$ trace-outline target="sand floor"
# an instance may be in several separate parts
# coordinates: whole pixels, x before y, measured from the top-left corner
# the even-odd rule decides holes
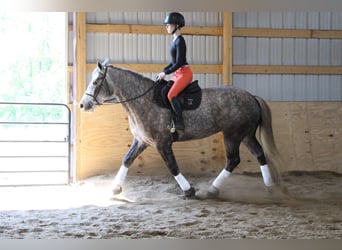
[[[61,238],[112,239],[122,238],[129,239],[156,238],[199,239],[342,239],[342,175],[326,172],[303,173],[298,172],[284,174],[284,182],[290,196],[268,193],[259,175],[233,174],[217,200],[186,200],[172,176],[154,176],[148,177],[128,176],[124,188],[124,192],[114,198],[109,187],[114,175],[97,176],[71,186],[29,187],[0,187],[0,239],[57,239]],[[185,176],[198,189],[206,189],[215,176]]]

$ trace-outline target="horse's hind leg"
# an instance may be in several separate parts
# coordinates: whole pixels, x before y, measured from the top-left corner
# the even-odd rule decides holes
[[[244,144],[249,150],[256,158],[260,165],[260,167],[264,183],[267,187],[273,186],[275,184],[266,161],[265,155],[263,150],[261,146],[257,140],[254,135],[253,136],[249,136],[244,139],[243,142]]]
[[[128,169],[132,164],[135,159],[146,149],[147,145],[144,143],[134,138],[129,150],[126,154],[122,162],[122,164],[114,179],[112,183],[112,191],[114,195],[116,195],[122,192],[122,187],[124,183],[125,179],[127,175]]]
[[[224,183],[225,180],[230,176],[233,171],[238,165],[240,163],[239,148],[241,141],[241,140],[224,135],[224,142],[226,153],[227,162],[225,167],[216,178],[213,182],[208,191],[208,195],[211,197],[214,197],[218,195],[220,189]]]

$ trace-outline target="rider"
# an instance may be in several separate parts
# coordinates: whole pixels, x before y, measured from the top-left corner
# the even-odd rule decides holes
[[[167,75],[173,73],[173,77],[171,79],[174,83],[169,91],[167,96],[170,103],[173,111],[175,115],[175,126],[176,130],[184,130],[185,128],[183,119],[182,114],[182,110],[180,102],[177,97],[180,92],[185,89],[185,87],[191,83],[193,77],[193,73],[186,59],[186,44],[185,40],[181,34],[181,28],[185,26],[185,20],[182,14],[177,12],[173,12],[168,14],[163,22],[166,26],[167,32],[173,35],[173,40],[170,45],[170,50],[171,60],[170,64],[165,67],[162,72],[157,75],[157,80],[161,80]]]

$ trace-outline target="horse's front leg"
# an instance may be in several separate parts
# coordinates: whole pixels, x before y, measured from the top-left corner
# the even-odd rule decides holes
[[[124,183],[125,179],[127,175],[128,169],[132,164],[137,157],[146,149],[147,145],[144,143],[134,138],[132,143],[122,162],[122,164],[114,179],[112,183],[112,191],[114,195],[120,194],[122,191],[122,187]]]
[[[189,198],[194,196],[195,195],[195,191],[194,189],[186,179],[180,172],[173,152],[172,147],[172,143],[168,142],[169,143],[162,143],[159,145],[157,145],[157,149],[162,158],[166,164],[171,173],[174,177],[179,185],[183,191],[186,198]]]

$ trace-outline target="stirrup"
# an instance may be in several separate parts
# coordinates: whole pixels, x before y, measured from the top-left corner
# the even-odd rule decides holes
[[[166,127],[170,130],[171,133],[175,133],[177,130],[180,131],[184,131],[185,129],[186,128],[182,129],[177,129],[175,123],[173,119],[171,122],[171,125]]]
[[[175,133],[176,131],[174,120],[172,119],[171,123],[171,127],[169,127],[171,133]]]

